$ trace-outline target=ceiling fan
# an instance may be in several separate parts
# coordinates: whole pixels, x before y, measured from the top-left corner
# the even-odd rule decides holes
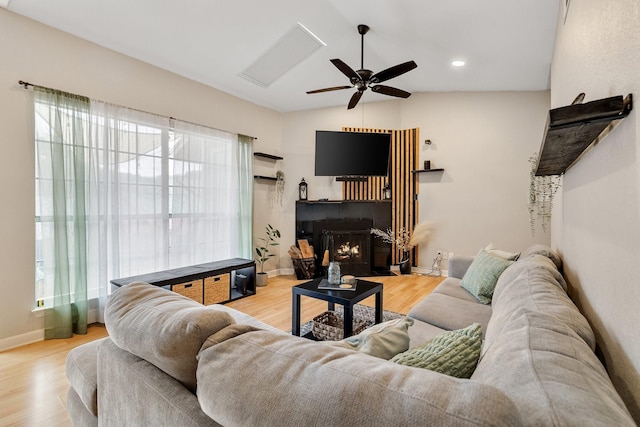
[[[340,59],[331,59],[330,61],[344,74],[350,79],[351,85],[339,86],[309,91],[305,93],[310,94],[353,88],[354,86],[357,90],[350,99],[347,109],[351,109],[356,106],[365,91],[369,88],[374,92],[396,97],[407,98],[412,94],[403,90],[388,86],[378,84],[401,75],[416,68],[417,64],[412,60],[386,69],[374,74],[371,70],[365,69],[363,64],[364,56],[364,35],[371,29],[366,25],[358,25],[358,31],[361,36],[361,66],[359,70],[355,71]]]

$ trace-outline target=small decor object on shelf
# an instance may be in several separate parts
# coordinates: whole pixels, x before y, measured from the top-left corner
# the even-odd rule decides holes
[[[303,177],[301,181],[299,184],[299,200],[304,201],[308,200],[308,191],[307,193],[308,188],[308,184],[306,183],[304,178]]]
[[[383,191],[383,198],[386,200],[391,200],[392,196],[390,185],[388,183],[384,186]]]
[[[424,170],[430,170],[431,168],[431,164],[430,160],[425,160],[424,163]]]
[[[554,197],[562,184],[562,174],[558,175],[536,175],[536,169],[538,161],[538,155],[534,154],[528,159],[531,165],[530,176],[529,199],[528,207],[530,222],[531,237],[535,235],[536,224],[536,220],[539,220],[543,232],[546,232],[551,219]]]
[[[264,272],[264,263],[270,258],[275,256],[275,254],[270,252],[269,248],[275,246],[279,246],[278,240],[281,236],[280,232],[269,224],[265,228],[265,237],[257,239],[262,243],[258,246],[255,249],[257,255],[256,260],[260,265],[260,271],[256,275],[256,286],[266,286],[268,279],[267,273]]]

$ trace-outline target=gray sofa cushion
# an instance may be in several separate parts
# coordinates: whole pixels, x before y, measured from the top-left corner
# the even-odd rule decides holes
[[[417,320],[429,323],[440,328],[447,330],[462,329],[474,323],[480,323],[484,334],[492,314],[492,306],[465,300],[440,293],[433,293],[424,298],[409,311],[407,315]]]
[[[570,326],[560,321],[555,316],[522,306],[510,314],[507,327],[501,328],[499,339],[485,342],[486,347],[471,379],[498,387],[515,402],[523,418],[528,425],[547,426],[562,426],[566,425],[585,426],[632,426],[633,422],[621,399],[616,392],[606,372],[591,349]]]
[[[427,341],[435,337],[446,330],[437,327],[425,322],[419,321],[415,321],[412,327],[410,327],[408,332],[410,339],[409,349],[414,348],[425,343]]]
[[[541,244],[537,244],[531,246],[521,253],[520,259],[526,258],[533,255],[541,255],[550,259],[556,266],[559,271],[562,267],[562,261],[558,254],[546,245]]]
[[[91,413],[79,396],[75,391],[73,387],[70,387],[67,393],[66,408],[70,418],[73,422],[73,426],[92,427],[98,427],[98,419],[97,415]]]
[[[197,395],[204,411],[221,424],[227,426],[358,426],[475,425],[522,425],[520,415],[508,397],[491,386],[467,380],[460,380],[427,370],[399,365],[358,352],[269,331],[257,331],[246,333],[208,348],[199,354]]]
[[[122,349],[108,339],[99,344],[98,359],[98,376],[100,388],[98,395],[99,421],[101,426],[166,426],[177,427],[220,426],[202,411],[196,396],[179,382],[150,363]]]
[[[443,280],[433,291],[433,293],[439,293],[443,294],[464,300],[476,303],[481,303],[477,298],[464,288],[462,287],[461,283],[461,279],[453,278],[450,277]]]
[[[197,354],[207,338],[214,333],[234,323],[234,319],[228,313],[204,306],[194,301],[173,292],[144,283],[138,282],[121,287],[111,295],[105,307],[105,323],[110,337],[119,347],[145,359],[182,383],[191,390],[195,390],[196,380]]]
[[[67,354],[65,370],[66,374],[71,386],[90,414],[96,417],[98,412],[97,403],[97,390],[98,386],[97,373],[97,351],[99,343],[109,338],[103,338],[103,339],[90,342],[77,347],[73,349]]]
[[[538,255],[532,255],[520,260],[506,270],[498,282],[494,293],[493,306],[493,315],[489,323],[485,337],[488,342],[497,339],[503,339],[502,330],[509,327],[509,320],[514,312],[523,307],[527,307],[530,311],[537,311],[555,316],[557,321],[565,324],[578,334],[593,351],[595,347],[595,336],[588,322],[571,300],[566,293],[566,283],[554,264],[549,258]]]

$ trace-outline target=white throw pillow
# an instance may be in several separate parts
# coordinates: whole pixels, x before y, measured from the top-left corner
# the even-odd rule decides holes
[[[374,325],[359,334],[349,337],[340,341],[324,341],[329,345],[337,346],[354,350],[377,357],[388,360],[397,354],[408,350],[410,339],[408,333],[408,329],[414,322],[413,318],[404,317]]]
[[[520,255],[520,253],[513,253],[501,250],[496,248],[493,244],[494,243],[490,243],[484,250],[490,254],[497,257],[507,260],[512,261],[514,261],[518,259]]]

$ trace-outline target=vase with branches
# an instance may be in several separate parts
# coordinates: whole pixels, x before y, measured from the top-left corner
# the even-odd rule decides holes
[[[562,175],[536,176],[536,169],[538,156],[535,152],[529,159],[530,167],[530,180],[528,210],[529,214],[531,235],[535,236],[536,221],[540,221],[540,226],[545,233],[550,222],[552,214],[554,197],[562,184]]]
[[[384,230],[373,228],[369,231],[376,237],[381,238],[383,242],[395,245],[396,249],[401,250],[403,254],[402,260],[400,261],[401,271],[404,265],[404,272],[410,272],[410,250],[422,243],[427,241],[431,233],[432,224],[429,222],[424,222],[415,226],[413,232],[410,232],[406,227],[401,227],[396,234],[391,228]]]

